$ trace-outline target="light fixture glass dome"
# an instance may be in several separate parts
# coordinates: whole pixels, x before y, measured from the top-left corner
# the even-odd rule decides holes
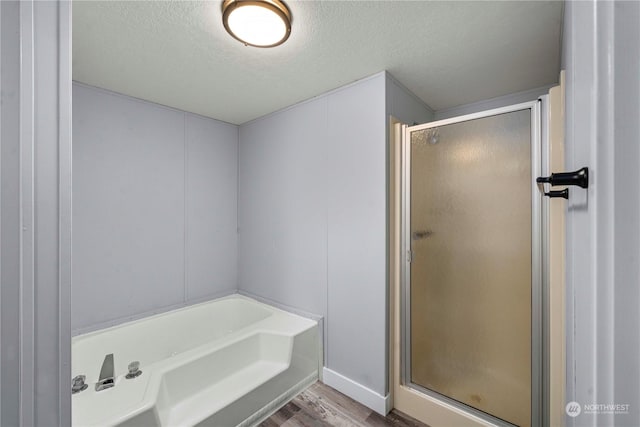
[[[282,44],[289,37],[291,26],[291,16],[287,7],[281,2],[277,0],[225,0],[222,5],[223,13],[223,23],[226,30],[235,38],[245,44],[257,47],[272,47]]]

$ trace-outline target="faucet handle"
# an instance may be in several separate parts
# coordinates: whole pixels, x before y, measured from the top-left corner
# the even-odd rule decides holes
[[[128,366],[128,373],[126,376],[127,379],[131,379],[136,377],[142,374],[142,370],[139,370],[140,362],[138,361],[132,361]]]
[[[100,372],[98,381],[95,386],[97,392],[105,390],[114,387],[116,378],[114,372],[114,357],[113,352],[105,356]]]
[[[80,392],[86,389],[89,386],[85,383],[86,377],[85,375],[79,375],[75,377],[74,377],[72,381],[72,394],[75,394]]]

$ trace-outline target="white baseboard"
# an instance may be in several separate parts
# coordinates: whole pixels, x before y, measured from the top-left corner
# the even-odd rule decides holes
[[[391,402],[390,395],[383,396],[368,388],[324,366],[323,371],[322,382],[348,396],[367,407],[384,416],[391,410]]]

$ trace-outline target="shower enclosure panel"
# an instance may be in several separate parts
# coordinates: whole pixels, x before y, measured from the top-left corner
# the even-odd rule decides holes
[[[404,223],[403,227],[404,265],[403,378],[405,385],[463,408],[488,421],[521,426],[536,425],[538,420],[541,364],[540,294],[541,200],[532,178],[539,170],[538,103],[530,103],[440,122],[405,128],[404,155]]]

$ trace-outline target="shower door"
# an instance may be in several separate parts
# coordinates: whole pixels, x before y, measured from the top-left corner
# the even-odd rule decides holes
[[[492,423],[523,426],[537,425],[539,413],[540,369],[540,196],[534,183],[540,160],[537,103],[529,103],[455,119],[404,128],[404,201],[403,244],[404,248],[403,355],[403,380],[405,385]]]

